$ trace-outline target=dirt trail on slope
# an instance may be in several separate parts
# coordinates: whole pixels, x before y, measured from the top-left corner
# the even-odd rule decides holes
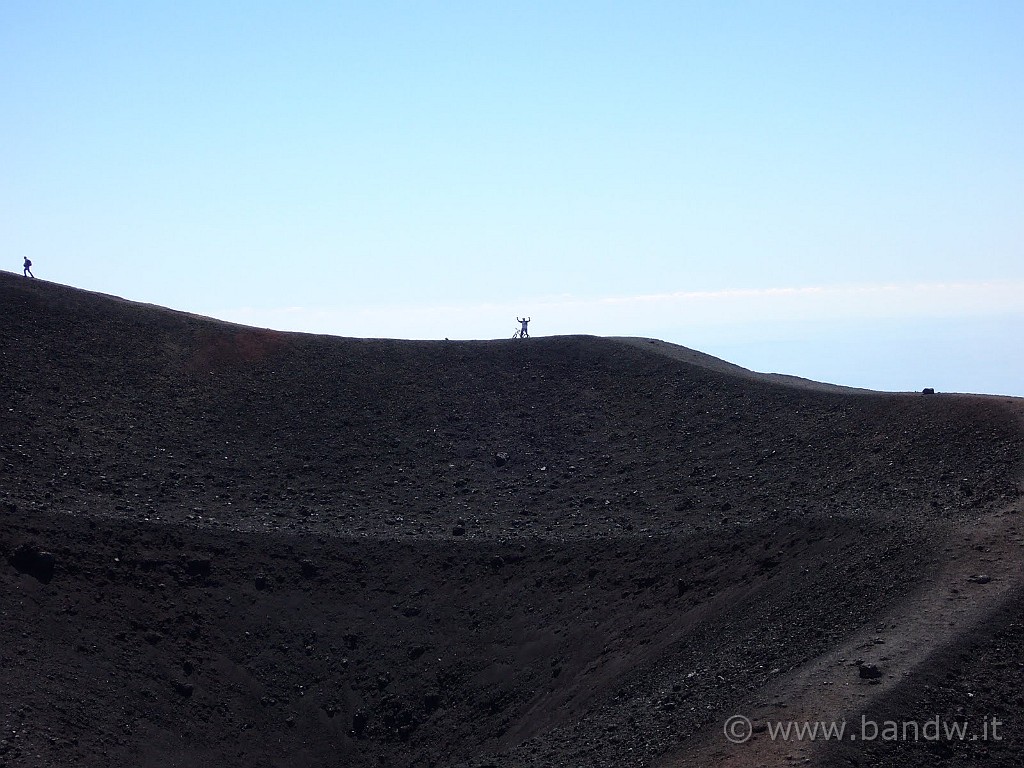
[[[970,632],[1024,583],[1024,527],[1020,513],[1024,508],[1019,501],[1000,513],[952,524],[943,550],[949,557],[932,578],[873,625],[762,692],[746,711],[725,714],[697,748],[669,757],[661,764],[667,768],[702,767],[742,768],[818,763],[820,752],[829,742],[772,739],[765,724],[848,721],[844,739],[860,738],[860,713],[914,673],[929,657]],[[739,721],[733,736],[743,743],[731,743],[724,734],[725,720],[732,715],[748,718],[754,731],[747,741],[742,740],[749,732],[746,721]],[[861,677],[859,664],[876,666],[881,676],[874,679]]]

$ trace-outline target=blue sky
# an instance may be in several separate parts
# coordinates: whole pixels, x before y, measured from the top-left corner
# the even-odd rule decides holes
[[[1024,177],[1024,4],[1017,2],[218,2],[8,2],[0,6],[0,220],[5,268],[16,271],[27,254],[42,278],[232,320],[273,327],[360,336],[487,338],[510,336],[518,313],[531,315],[535,334],[580,333],[653,336],[697,348],[750,367],[881,389],[939,389],[1024,395],[1022,264]]]

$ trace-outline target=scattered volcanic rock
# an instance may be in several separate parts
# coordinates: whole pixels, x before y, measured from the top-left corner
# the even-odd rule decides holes
[[[580,336],[464,342],[351,339],[284,333],[223,323],[0,273],[0,552],[0,665],[4,703],[0,762],[14,766],[215,765],[236,768],[347,766],[713,766],[732,757],[751,765],[783,764],[760,753],[770,740],[759,736],[727,755],[721,729],[726,718],[773,700],[900,721],[931,713],[978,722],[1018,710],[1024,672],[1019,544],[1024,408],[1012,397],[872,393],[755,373],[671,344]],[[956,765],[1024,765],[1021,739],[943,745],[845,743],[840,760],[785,745],[808,764],[924,768],[943,756]],[[873,662],[812,679],[815,663],[875,652]],[[911,601],[931,596],[924,612]]]

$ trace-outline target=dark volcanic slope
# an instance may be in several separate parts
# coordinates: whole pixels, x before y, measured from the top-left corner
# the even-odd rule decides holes
[[[893,606],[940,567],[949,531],[1018,502],[1022,437],[1019,401],[965,396],[850,394],[790,387],[694,365],[633,343],[588,337],[457,343],[361,340],[279,333],[231,325],[1,273],[1,549],[18,555],[2,567],[0,757],[14,765],[621,765],[650,765],[686,745],[771,680],[828,650]],[[51,579],[37,550],[56,556]]]

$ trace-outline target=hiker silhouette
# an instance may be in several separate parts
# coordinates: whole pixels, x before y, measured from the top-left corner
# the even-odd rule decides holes
[[[528,329],[528,323],[530,322],[531,318],[522,319],[517,316],[517,321],[521,323],[521,329],[517,335],[521,338],[529,338]]]
[[[31,277],[35,278],[31,271],[32,262],[27,257],[24,259],[23,272],[24,276]]]

